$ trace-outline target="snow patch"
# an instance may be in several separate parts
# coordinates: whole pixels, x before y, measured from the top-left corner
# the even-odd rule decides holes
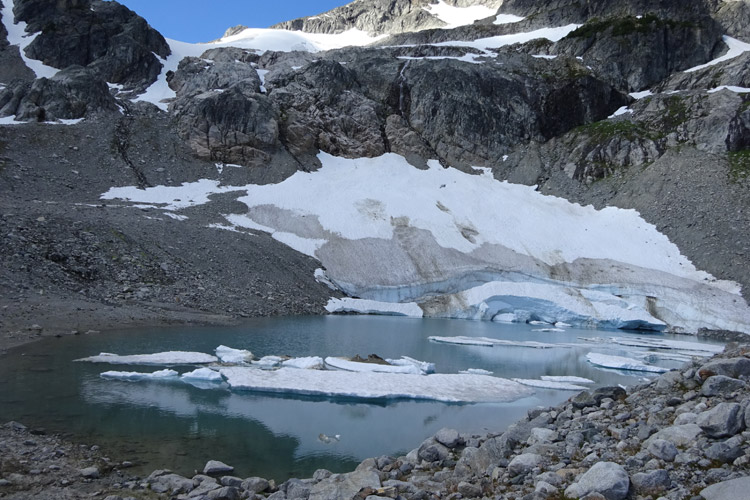
[[[728,49],[727,53],[707,63],[685,70],[686,73],[693,72],[713,66],[725,61],[733,59],[750,50],[750,44],[741,41],[725,35],[722,38],[723,42],[727,45]]]
[[[445,29],[451,29],[462,26],[473,24],[475,21],[494,16],[497,10],[481,5],[476,5],[465,7],[459,7],[446,4],[444,0],[439,0],[437,4],[431,4],[422,8],[426,11],[446,24]]]
[[[644,90],[646,91],[635,92],[631,92],[629,95],[632,97],[637,100],[654,95],[652,91],[648,90]]]
[[[607,117],[609,118],[609,119],[626,114],[632,114],[633,110],[629,109],[628,106],[623,106],[619,108],[611,115]]]
[[[721,91],[722,90],[728,90],[732,92],[739,93],[750,93],[750,88],[744,87],[724,85],[709,90],[707,91],[709,94]]]
[[[15,17],[13,12],[14,4],[14,0],[4,0],[2,10],[2,21],[8,34],[7,39],[9,44],[17,46],[24,62],[35,74],[37,78],[52,78],[60,71],[56,68],[46,65],[41,61],[29,58],[25,52],[26,48],[30,45],[41,32],[30,34],[26,33],[27,27],[27,23],[20,21],[14,23]]]
[[[498,25],[515,23],[521,21],[526,18],[510,14],[497,14],[495,20],[493,24]]]

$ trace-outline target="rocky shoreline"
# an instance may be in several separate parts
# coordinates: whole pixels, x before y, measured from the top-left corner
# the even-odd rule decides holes
[[[107,500],[153,498],[224,500],[246,499],[303,500],[387,498],[424,499],[496,498],[534,500],[573,498],[619,500],[652,498],[722,500],[747,498],[750,476],[750,344],[731,343],[720,356],[693,361],[646,384],[632,388],[604,387],[578,394],[555,408],[532,408],[526,417],[500,434],[466,436],[445,428],[405,456],[365,459],[352,473],[339,474],[320,469],[309,479],[290,479],[278,485],[271,479],[234,477],[231,466],[212,461],[191,479],[165,470],[157,470],[144,479],[128,475],[129,462],[111,461],[97,446],[75,445],[12,422],[0,427],[0,498],[103,498]]]

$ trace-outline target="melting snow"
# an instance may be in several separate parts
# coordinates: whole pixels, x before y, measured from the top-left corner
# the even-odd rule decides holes
[[[685,72],[692,72],[707,68],[728,60],[730,60],[739,56],[745,52],[750,51],[750,44],[741,41],[725,35],[721,38],[728,47],[728,51],[726,54],[704,64],[685,70]]]
[[[650,96],[655,95],[649,90],[644,90],[646,91],[634,92],[630,93],[629,95],[635,99],[637,100]]]
[[[498,25],[514,23],[521,21],[526,18],[510,14],[497,14],[496,19],[493,24]]]
[[[208,354],[196,352],[173,351],[158,353],[134,355],[120,355],[109,353],[101,353],[97,356],[93,356],[76,360],[82,362],[140,365],[181,365],[204,364],[218,362],[218,358]]]
[[[724,85],[709,90],[706,92],[711,93],[718,92],[722,90],[728,90],[732,92],[739,93],[750,93],[750,88],[735,86]]]
[[[543,28],[529,32],[512,34],[483,38],[472,41],[449,41],[437,43],[432,45],[439,46],[454,46],[469,47],[484,51],[518,43],[525,43],[535,39],[545,38],[553,42],[557,42],[582,25],[570,24],[565,26],[552,28]]]
[[[625,114],[629,113],[632,114],[634,110],[629,109],[628,106],[623,106],[619,108],[611,115],[607,117],[610,118],[610,119]]]
[[[9,44],[18,46],[21,57],[25,63],[35,74],[37,78],[51,78],[56,75],[60,70],[46,65],[41,61],[29,58],[24,51],[35,39],[41,32],[30,34],[26,32],[27,25],[24,21],[14,23],[15,16],[13,12],[14,4],[14,0],[4,0],[2,10],[2,21],[8,34],[7,39]]]
[[[461,26],[473,24],[475,21],[494,16],[497,10],[485,6],[479,5],[464,7],[457,7],[446,4],[444,0],[439,0],[438,4],[431,4],[422,8],[446,24],[445,29],[451,29]]]
[[[530,395],[533,391],[522,385],[506,379],[482,375],[454,374],[436,374],[428,375],[312,370],[301,370],[286,368],[270,371],[247,368],[221,368],[221,373],[232,388],[266,392],[285,393],[369,399],[399,399],[403,398],[433,400],[453,403],[508,402]]]
[[[639,371],[659,373],[663,373],[669,371],[669,369],[661,367],[644,364],[644,363],[635,359],[625,357],[609,355],[597,353],[587,353],[587,359],[592,365],[608,368],[633,371]]]

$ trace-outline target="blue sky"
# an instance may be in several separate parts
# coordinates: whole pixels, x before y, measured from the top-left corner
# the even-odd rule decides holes
[[[165,37],[187,42],[206,42],[220,37],[228,27],[242,24],[251,27],[266,27],[279,22],[321,13],[341,5],[348,4],[351,0],[220,0],[213,2],[202,0],[118,0],[143,17]]]

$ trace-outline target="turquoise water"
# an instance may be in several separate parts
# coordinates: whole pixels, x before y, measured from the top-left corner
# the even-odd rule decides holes
[[[78,363],[72,360],[101,353],[140,354],[174,350],[212,352],[219,344],[251,350],[255,355],[324,356],[345,356],[377,354],[384,358],[406,356],[435,363],[437,372],[453,373],[470,368],[482,368],[502,377],[537,378],[542,375],[576,375],[595,380],[597,386],[619,384],[629,386],[641,382],[646,374],[597,369],[585,361],[585,354],[593,350],[622,355],[628,353],[614,345],[590,343],[583,338],[625,336],[627,332],[567,329],[563,332],[534,332],[539,326],[497,324],[484,322],[365,316],[331,316],[255,319],[237,327],[159,328],[47,339],[12,350],[0,360],[0,421],[17,420],[27,425],[64,433],[79,442],[99,445],[117,459],[138,463],[135,473],[147,473],[156,468],[167,468],[189,475],[213,458],[235,466],[237,475],[244,477],[255,475],[279,480],[308,476],[318,468],[340,471],[350,470],[366,457],[404,454],[444,426],[468,433],[500,432],[534,406],[558,404],[576,393],[538,388],[533,396],[512,403],[455,405],[422,401],[367,402],[231,391],[226,387],[205,389],[180,382],[132,382],[105,380],[98,375],[107,370],[153,371],[159,368]],[[481,336],[511,340],[530,340],[552,343],[577,343],[576,347],[545,349],[445,345],[427,341],[428,336]],[[322,443],[319,434],[341,435],[339,442]],[[693,339],[663,335],[650,335],[659,338]],[[662,362],[662,366],[677,367],[678,362]],[[182,373],[193,368],[187,366],[174,368]]]

